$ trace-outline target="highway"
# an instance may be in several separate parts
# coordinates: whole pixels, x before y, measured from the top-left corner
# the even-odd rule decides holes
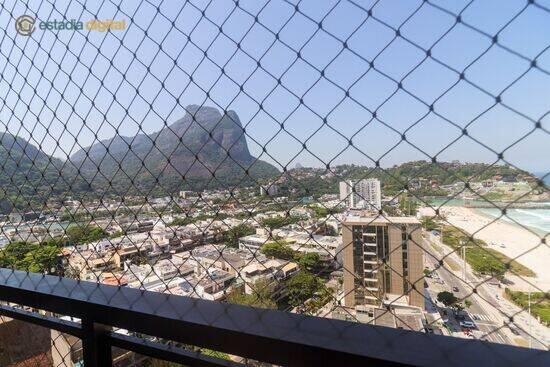
[[[439,284],[434,281],[428,283],[434,291],[430,293],[435,300],[438,293],[444,290],[451,291],[457,298],[462,299],[468,298],[473,303],[466,310],[472,321],[476,324],[477,328],[473,333],[474,337],[485,340],[497,343],[509,344],[513,344],[505,331],[501,327],[499,330],[499,324],[494,320],[494,316],[483,306],[484,301],[477,295],[472,293],[472,289],[466,285],[454,274],[445,267],[441,267],[436,271],[437,275],[445,284]],[[458,333],[460,337],[463,333],[457,321],[449,317],[449,325],[454,334]],[[434,269],[437,265],[436,260],[428,260],[429,268]],[[458,292],[453,292],[454,287],[458,288]]]
[[[431,269],[436,269],[438,265],[438,259],[444,258],[447,253],[445,266],[436,270],[437,277],[445,283],[441,284],[436,279],[427,281],[429,285],[428,292],[435,301],[437,293],[444,290],[453,292],[453,286],[459,290],[452,293],[460,299],[468,298],[472,304],[466,310],[471,319],[477,326],[477,330],[473,330],[473,337],[497,343],[512,344],[519,344],[526,346],[529,339],[528,328],[526,327],[528,315],[521,313],[515,317],[515,323],[522,321],[520,325],[512,327],[520,334],[515,336],[508,326],[503,326],[507,318],[505,315],[515,314],[513,307],[498,294],[503,291],[497,286],[486,283],[479,285],[481,280],[476,277],[469,266],[466,267],[466,281],[462,281],[462,262],[456,253],[448,255],[451,249],[441,244],[438,236],[427,234],[428,239],[425,239],[426,251],[430,254],[425,254],[425,265]],[[531,340],[533,348],[548,349],[544,335],[538,328],[532,328],[531,333]],[[458,323],[450,316],[449,325],[455,336],[464,336]],[[473,285],[477,285],[477,294],[473,293]],[[451,266],[455,268],[450,270]]]

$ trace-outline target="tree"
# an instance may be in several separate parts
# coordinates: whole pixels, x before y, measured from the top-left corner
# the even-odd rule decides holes
[[[390,216],[395,216],[399,215],[397,208],[393,206],[389,205],[383,205],[382,208],[383,212]]]
[[[297,216],[288,216],[284,217],[280,217],[268,218],[262,220],[261,222],[262,226],[271,229],[271,230],[283,227],[292,224],[296,223],[304,219],[304,218]]]
[[[284,260],[293,260],[295,257],[295,251],[289,247],[287,243],[280,241],[272,242],[263,245],[260,250],[265,256],[272,258],[276,258]]]
[[[404,193],[400,195],[399,202],[399,208],[401,212],[407,215],[412,215],[412,216],[416,215],[418,206],[418,204],[415,198],[414,197],[410,197],[406,194]]]
[[[286,290],[288,297],[290,306],[296,307],[301,306],[317,292],[322,286],[321,280],[317,278],[307,271],[301,270],[294,276],[286,282]]]
[[[458,298],[454,296],[454,294],[450,292],[446,291],[443,291],[437,294],[437,300],[442,303],[446,306],[448,307],[454,304],[458,301]]]
[[[231,228],[223,234],[223,242],[229,247],[234,247],[234,248],[238,247],[239,238],[246,236],[251,235],[256,233],[255,228],[251,226],[246,224],[241,224]]]
[[[430,269],[426,268],[423,271],[424,276],[427,277],[431,277],[432,271]]]
[[[465,308],[468,308],[472,306],[472,301],[469,299],[465,299],[464,304]]]
[[[65,232],[68,238],[71,243],[76,245],[85,244],[101,240],[102,239],[108,237],[108,233],[100,227],[91,225],[80,225],[76,224],[68,227]]]
[[[433,217],[425,216],[423,216],[420,221],[421,221],[422,225],[427,231],[431,231],[438,228],[438,224],[436,222]]]
[[[343,212],[343,208],[333,207],[329,208],[318,205],[309,205],[308,208],[313,210],[315,217],[320,218],[321,218],[331,215],[329,216],[333,216],[336,214]]]
[[[501,262],[491,257],[487,256],[485,260],[476,264],[475,270],[482,274],[487,274],[499,280],[503,280],[505,275],[506,269],[505,265]]]
[[[32,272],[49,273],[53,271],[54,274],[57,263],[57,258],[60,251],[58,247],[53,245],[41,244],[22,242],[12,242],[5,247],[0,253],[0,267],[11,268]]]
[[[125,232],[121,231],[116,231],[110,234],[112,235],[108,236],[112,239],[124,236],[125,234]]]
[[[27,269],[29,272],[44,273],[55,273],[57,265],[57,257],[59,253],[59,249],[54,246],[38,246],[32,251],[27,252],[23,261],[27,264]]]
[[[237,304],[259,308],[276,309],[277,305],[273,298],[274,282],[267,279],[260,279],[251,286],[252,290],[252,294],[247,294],[241,289],[235,290],[226,297],[227,302]]]
[[[300,265],[300,267],[309,271],[311,271],[320,267],[320,257],[318,253],[306,253],[298,257],[298,261]]]

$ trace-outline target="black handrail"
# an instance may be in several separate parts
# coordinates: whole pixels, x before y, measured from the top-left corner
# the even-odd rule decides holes
[[[110,347],[117,346],[146,355],[189,364],[193,360],[199,365],[233,365],[229,362],[192,353],[179,352],[156,345],[139,338],[125,338],[110,332],[110,328],[122,328],[130,331],[224,352],[260,361],[282,365],[349,366],[353,365],[466,366],[550,366],[550,352],[491,343],[484,341],[455,338],[330,319],[314,317],[153,292],[6,269],[0,269],[0,301],[15,303],[82,319],[80,328],[52,317],[37,316],[37,323],[82,337],[86,366],[105,366],[110,357]],[[0,313],[29,321],[33,318],[24,312],[2,307]]]

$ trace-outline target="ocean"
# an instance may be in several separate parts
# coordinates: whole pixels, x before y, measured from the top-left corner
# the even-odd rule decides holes
[[[507,209],[507,216],[501,218],[499,219],[514,224],[520,224],[523,226],[529,227],[534,231],[542,235],[550,234],[550,209]],[[475,209],[478,213],[494,217],[500,217],[502,212],[498,209],[486,208],[477,208]],[[445,206],[463,206],[463,200],[459,199],[452,199],[445,203]],[[431,205],[438,206],[443,205],[444,200],[440,199],[429,200]]]
[[[517,223],[531,228],[541,234],[545,234],[550,233],[550,209],[508,209],[506,216],[500,219],[512,223]],[[481,213],[493,217],[499,217],[501,214],[500,210],[496,209],[480,209],[475,210]]]

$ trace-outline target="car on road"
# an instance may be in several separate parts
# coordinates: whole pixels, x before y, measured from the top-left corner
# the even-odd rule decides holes
[[[506,248],[507,247],[503,244],[500,244],[501,249],[502,248]]]
[[[520,332],[515,328],[510,327],[510,330],[514,335],[519,336],[520,334]]]
[[[457,286],[453,286],[452,288],[453,292],[459,292],[459,288]]]
[[[461,321],[460,324],[461,327],[467,329],[475,329],[476,327],[476,325],[471,321]]]

